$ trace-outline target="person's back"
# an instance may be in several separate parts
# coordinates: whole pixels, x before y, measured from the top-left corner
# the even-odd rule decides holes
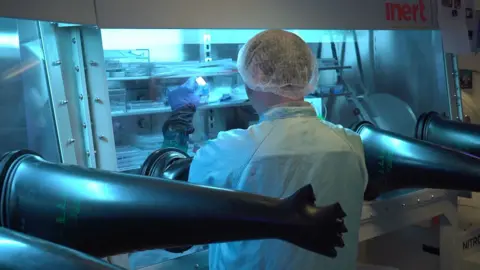
[[[272,110],[274,112],[283,111],[281,120],[268,115],[260,124],[252,126],[247,130],[237,130],[222,134],[211,144],[206,145],[199,154],[203,155],[209,152],[221,150],[222,157],[217,158],[215,167],[207,174],[213,177],[226,179],[223,187],[274,197],[287,197],[306,184],[312,184],[317,200],[316,205],[325,205],[339,201],[347,215],[345,221],[349,232],[344,236],[345,247],[338,251],[337,259],[331,259],[302,249],[283,241],[275,240],[244,241],[240,242],[216,244],[210,246],[210,269],[355,269],[360,219],[364,188],[366,184],[366,171],[363,158],[363,148],[359,137],[352,132],[320,120],[316,117],[314,109],[308,105],[299,107],[279,107]],[[198,169],[204,171],[205,164],[194,163],[190,173],[194,183],[195,175],[205,175],[205,173],[197,173]],[[210,149],[213,145],[219,149]],[[215,181],[207,184],[216,185]],[[298,117],[299,112],[303,115]],[[221,168],[231,168],[226,170]]]
[[[260,123],[252,126],[246,130],[233,130],[219,133],[217,139],[210,141],[198,151],[190,167],[189,182],[244,191],[274,197],[287,197],[308,183],[313,186],[318,206],[339,202],[347,215],[345,220],[348,231],[344,239],[346,247],[338,250],[338,258],[331,259],[305,250],[280,240],[262,240],[215,244],[210,245],[210,269],[220,270],[227,269],[287,269],[325,269],[346,270],[355,269],[357,253],[358,235],[363,196],[367,180],[363,149],[360,137],[352,132],[319,119],[313,107],[302,99],[316,87],[318,70],[316,60],[307,44],[296,35],[280,30],[269,30],[259,34],[250,40],[241,50],[237,61],[238,69],[246,85],[246,90],[253,107],[261,117]]]

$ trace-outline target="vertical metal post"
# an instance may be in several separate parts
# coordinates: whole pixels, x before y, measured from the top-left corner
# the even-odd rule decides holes
[[[447,85],[450,107],[450,118],[454,120],[458,120],[462,121],[463,119],[462,97],[459,78],[458,61],[456,55],[449,53],[445,55],[445,61],[446,71]]]
[[[211,35],[209,31],[205,30],[204,31],[200,31],[201,38],[200,45],[200,57],[202,57],[201,61],[204,62],[208,62],[212,61],[211,48]]]
[[[63,163],[73,164],[77,164],[76,151],[75,146],[76,138],[73,137],[71,127],[68,106],[69,101],[66,97],[61,67],[62,63],[60,60],[59,51],[55,34],[55,25],[45,22],[40,22],[39,25],[41,39],[45,57],[45,62],[47,77],[55,122],[61,157]]]
[[[86,71],[88,99],[92,124],[93,141],[96,151],[96,158],[97,168],[105,170],[117,171],[117,166],[116,153],[109,96],[107,83],[101,34],[99,29],[91,27],[81,27],[84,56],[84,60]]]
[[[458,120],[463,121],[463,112],[462,99],[462,95],[460,83],[459,72],[458,64],[458,60],[456,55],[452,54],[451,57],[452,57],[453,71],[453,78],[455,86],[455,91],[453,96],[455,99],[455,106],[457,110],[458,118]]]
[[[76,93],[75,98],[79,105],[80,123],[83,142],[83,149],[81,150],[86,160],[88,167],[93,168],[97,167],[96,163],[94,143],[92,135],[93,134],[91,117],[87,86],[83,53],[82,40],[80,29],[76,27],[71,29],[71,40],[73,63],[72,67],[75,71],[76,83]]]
[[[210,62],[213,60],[211,44],[211,33],[207,30],[202,30],[204,31],[199,31],[200,35],[200,52],[201,62]],[[204,130],[204,134],[206,134],[207,138],[215,138],[218,133],[215,128],[216,116],[213,109],[209,109],[203,113],[198,115],[203,117],[203,121],[207,123],[204,125],[199,125],[202,127],[206,127],[206,131]]]
[[[57,41],[59,48],[59,52],[62,63],[62,69],[65,88],[65,93],[69,101],[68,105],[70,114],[70,119],[73,136],[76,139],[75,146],[77,158],[77,165],[84,166],[96,169],[95,152],[92,135],[92,131],[89,108],[86,81],[85,68],[83,62],[83,51],[79,26],[56,27],[56,32]]]

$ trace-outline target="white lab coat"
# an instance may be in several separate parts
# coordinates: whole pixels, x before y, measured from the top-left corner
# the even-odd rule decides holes
[[[250,270],[257,269],[280,270],[294,270],[323,269],[348,270],[356,268],[358,235],[364,190],[368,179],[365,165],[363,147],[360,137],[353,132],[319,119],[311,105],[302,102],[275,107],[263,115],[261,122],[244,130],[238,129],[220,133],[216,139],[210,141],[198,151],[191,165],[189,183],[220,187],[280,198],[288,196],[307,184],[312,184],[319,207],[339,201],[347,215],[345,222],[349,231],[344,237],[346,247],[338,251],[338,257],[333,260],[279,240],[260,240],[213,244],[209,248],[209,258],[210,270]]]

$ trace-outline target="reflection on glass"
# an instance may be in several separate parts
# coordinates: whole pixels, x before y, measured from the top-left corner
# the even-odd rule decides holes
[[[0,153],[21,149],[29,149],[39,153],[48,160],[56,162],[60,161],[59,151],[51,102],[44,61],[44,54],[38,28],[38,23],[35,21],[0,18],[0,115],[1,119],[0,140]]]

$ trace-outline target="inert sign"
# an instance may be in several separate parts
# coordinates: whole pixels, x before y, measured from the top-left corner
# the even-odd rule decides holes
[[[417,20],[422,20],[420,21],[424,22],[428,21],[425,15],[425,9],[424,0],[419,0],[419,2],[415,4],[400,3],[396,3],[386,2],[385,5],[385,13],[387,21],[409,21],[413,20],[413,21],[417,22]]]
[[[463,241],[463,250],[467,250],[475,247],[479,245],[480,243],[480,234],[477,235],[465,241]]]

